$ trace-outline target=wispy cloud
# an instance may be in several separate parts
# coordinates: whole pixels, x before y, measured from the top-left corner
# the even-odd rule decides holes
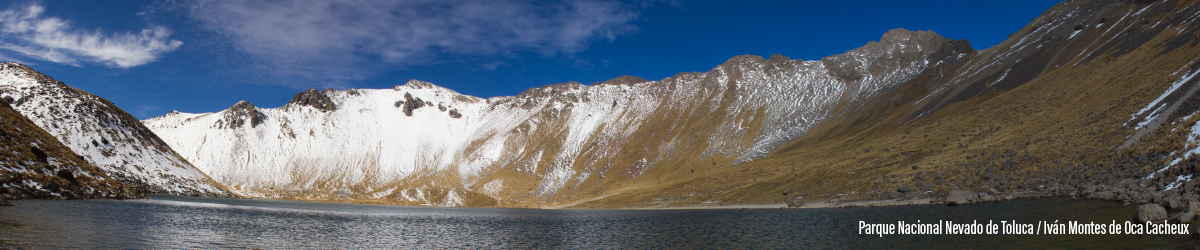
[[[158,111],[162,109],[161,107],[152,105],[143,104],[139,106],[135,112],[138,116],[143,117],[147,117],[154,114],[157,114]]]
[[[341,2],[310,0],[280,1],[200,0],[184,0],[175,7],[180,7],[203,27],[230,41],[235,50],[246,53],[255,61],[247,67],[299,81],[317,82],[364,78],[378,71],[398,67],[433,64],[473,57],[534,53],[546,56],[573,54],[586,49],[590,43],[599,40],[610,40],[637,31],[631,23],[638,18],[640,5],[607,0],[523,1],[501,0],[456,0],[450,1],[428,0],[372,0]]]
[[[105,35],[101,30],[89,31],[72,27],[71,22],[55,17],[47,17],[43,15],[46,8],[37,4],[31,4],[26,6],[0,11],[0,48],[37,59],[78,66],[83,62],[94,62],[112,67],[127,68],[149,63],[157,59],[160,55],[174,50],[183,45],[181,41],[169,39],[170,31],[162,26],[152,26],[137,32],[117,32]]]

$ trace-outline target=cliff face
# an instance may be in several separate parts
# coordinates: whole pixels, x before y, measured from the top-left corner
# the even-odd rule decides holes
[[[20,64],[12,63],[0,63],[0,97],[15,110],[51,135],[64,145],[111,178],[115,179],[141,193],[156,194],[193,195],[227,197],[232,195],[177,154],[164,142],[132,116],[104,99],[73,88]]]

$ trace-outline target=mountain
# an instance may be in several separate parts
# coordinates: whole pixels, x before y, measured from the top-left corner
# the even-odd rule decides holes
[[[907,199],[915,197],[942,197],[957,189],[990,194],[977,200],[1054,195],[1142,203],[1158,203],[1172,210],[1199,198],[1196,192],[1197,152],[1200,134],[1195,75],[1200,71],[1200,28],[1195,25],[1200,16],[1200,5],[1195,1],[1075,1],[1058,3],[998,45],[962,57],[955,64],[909,80],[854,109],[835,109],[838,115],[810,128],[806,135],[778,147],[766,157],[708,174],[675,178],[670,181],[579,205],[594,207],[618,207],[708,203],[839,202],[864,199]]]
[[[0,158],[0,198],[7,199],[36,198],[132,198],[142,196],[130,188],[114,180],[63,145],[51,135],[38,127],[7,104],[0,101]]]
[[[299,199],[353,199],[364,202],[453,206],[540,206],[552,204],[603,207],[832,201],[943,196],[960,188],[1000,197],[1059,195],[1142,202],[1197,200],[1194,153],[1200,152],[1196,90],[1200,5],[1193,1],[1131,1],[1073,0],[1056,5],[998,45],[976,52],[967,41],[950,40],[928,31],[893,30],[863,47],[817,60],[795,60],[782,56],[737,56],[707,72],[682,73],[656,82],[628,76],[590,85],[572,82],[531,89],[517,96],[480,99],[417,80],[389,89],[307,90],[280,108],[260,108],[243,101],[224,111],[203,114],[173,113],[142,121],[187,159],[235,192],[248,196]]]
[[[173,151],[170,147],[131,115],[104,99],[68,86],[28,67],[17,63],[0,63],[0,99],[47,132],[72,151],[109,176],[140,193],[228,197],[232,195]]]
[[[517,96],[482,99],[416,80],[390,89],[309,90],[298,94],[281,108],[260,108],[244,101],[218,113],[194,114],[175,112],[142,121],[202,170],[240,194],[257,197],[316,198],[346,196],[358,199],[384,199],[423,204],[454,205],[505,204],[539,204],[571,199],[580,195],[598,194],[635,178],[657,178],[658,169],[672,170],[723,167],[760,158],[779,145],[804,135],[810,127],[833,115],[834,106],[859,106],[867,100],[929,70],[946,67],[972,51],[966,42],[946,39],[931,32],[897,29],[859,49],[818,61],[793,60],[779,55],[766,59],[755,56],[738,56],[706,73],[685,73],[655,82],[633,77],[624,77],[588,86],[573,82],[531,89]]]

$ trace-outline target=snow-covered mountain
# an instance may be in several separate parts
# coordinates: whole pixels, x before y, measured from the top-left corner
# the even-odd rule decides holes
[[[260,108],[244,101],[218,113],[193,114],[176,112],[142,121],[192,164],[239,194],[256,197],[387,199],[448,206],[490,203],[523,204],[568,200],[580,194],[599,195],[652,171],[680,171],[700,165],[716,168],[763,158],[770,150],[807,133],[809,128],[844,108],[857,106],[932,68],[943,67],[972,52],[968,43],[947,39],[931,32],[899,30],[888,31],[881,40],[844,54],[813,61],[793,60],[777,54],[767,59],[755,56],[738,56],[706,73],[683,73],[655,82],[627,76],[588,86],[572,82],[531,89],[517,96],[482,99],[414,79],[391,89],[310,90],[297,94],[288,104],[278,108]]]
[[[142,194],[108,177],[104,172],[92,165],[19,113],[6,103],[0,101],[0,201],[7,199],[40,198],[124,198],[138,197]]]
[[[18,63],[0,63],[0,98],[62,143],[110,176],[140,192],[155,194],[222,196],[231,195],[177,154],[164,142],[132,116],[103,98],[75,89]]]

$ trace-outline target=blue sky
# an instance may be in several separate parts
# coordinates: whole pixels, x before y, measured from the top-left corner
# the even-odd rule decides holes
[[[536,1],[478,0],[443,1],[423,0],[334,3],[311,0],[278,1],[202,0],[148,0],[140,1],[18,1],[0,4],[0,60],[21,62],[77,88],[104,97],[142,120],[174,110],[194,113],[219,111],[243,99],[265,108],[281,107],[296,93],[309,88],[388,88],[414,78],[480,97],[515,95],[529,88],[571,81],[590,84],[627,74],[655,81],[682,72],[705,72],[734,56],[780,54],[796,59],[815,60],[862,46],[890,29],[931,30],[951,39],[968,39],[976,49],[984,49],[1000,42],[1059,1],[662,1],[650,0],[628,1],[592,0]]]

